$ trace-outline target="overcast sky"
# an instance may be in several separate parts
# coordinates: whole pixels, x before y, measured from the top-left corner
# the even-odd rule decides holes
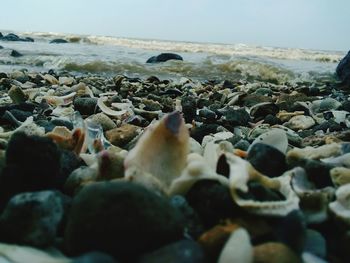
[[[1,0],[0,7],[0,29],[6,29],[24,31],[43,31],[73,33],[172,40],[223,43],[239,43],[270,46],[291,47],[346,51],[350,49],[350,0]]]

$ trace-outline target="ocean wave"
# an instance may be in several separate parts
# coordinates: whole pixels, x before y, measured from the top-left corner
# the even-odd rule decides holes
[[[38,32],[25,32],[24,34],[29,36],[43,38],[63,38],[73,43],[82,43],[100,45],[111,45],[130,48],[168,52],[197,53],[204,53],[229,56],[259,57],[263,57],[275,59],[300,60],[305,60],[321,62],[329,62],[334,63],[339,62],[345,53],[336,51],[331,51],[311,50],[295,48],[285,48],[271,47],[257,46],[242,44],[219,44],[205,43],[185,42],[160,40],[127,38],[107,36],[82,35],[74,34],[67,34],[51,32],[46,33]]]

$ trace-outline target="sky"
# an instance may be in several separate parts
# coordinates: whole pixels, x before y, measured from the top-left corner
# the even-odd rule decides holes
[[[23,31],[71,33],[154,39],[219,43],[238,43],[267,46],[346,51],[350,49],[350,0],[1,0],[0,11],[0,29]]]

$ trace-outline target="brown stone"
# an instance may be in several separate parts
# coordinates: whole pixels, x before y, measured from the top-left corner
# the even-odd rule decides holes
[[[113,145],[121,147],[125,146],[128,143],[134,138],[138,135],[138,130],[141,129],[137,126],[129,124],[124,124],[123,126],[116,128],[110,130],[105,133],[106,137]]]
[[[300,263],[302,262],[300,258],[287,246],[281,243],[273,242],[268,242],[270,243],[265,243],[254,247],[254,263]]]

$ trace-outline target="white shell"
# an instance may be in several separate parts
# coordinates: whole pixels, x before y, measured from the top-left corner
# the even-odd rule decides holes
[[[342,221],[348,224],[350,224],[350,201],[349,203],[350,197],[350,184],[346,184],[338,188],[336,192],[336,201],[333,202],[329,204],[329,207],[332,212]]]
[[[287,150],[288,146],[288,139],[285,131],[281,129],[273,128],[271,130],[264,133],[259,136],[253,141],[248,150],[255,144],[258,143],[263,143],[273,147],[285,154]]]

